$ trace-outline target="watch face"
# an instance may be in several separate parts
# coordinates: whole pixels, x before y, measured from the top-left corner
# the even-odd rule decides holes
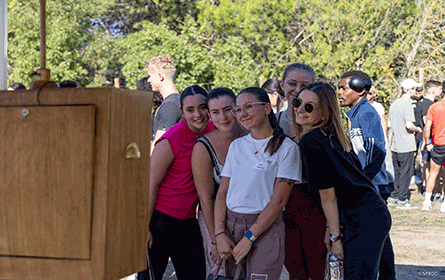
[[[245,235],[249,240],[252,236],[252,232],[249,230],[248,229],[245,233]]]

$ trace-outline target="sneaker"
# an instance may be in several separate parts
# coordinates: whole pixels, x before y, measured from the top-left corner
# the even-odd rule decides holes
[[[399,200],[397,204],[397,209],[417,209],[418,207],[417,205],[413,204],[412,205],[408,199],[407,199],[403,201],[401,201]]]
[[[442,196],[438,193],[437,193],[433,195],[432,195],[431,199],[433,203],[434,202],[439,201],[441,197]]]
[[[430,211],[431,207],[432,207],[432,203],[429,201],[425,201],[423,202],[422,211]]]
[[[425,196],[425,187],[422,187],[418,190],[418,194],[424,196]]]
[[[421,179],[417,176],[415,174],[414,179],[414,183],[419,185],[423,183],[422,179]]]
[[[388,201],[388,205],[391,206],[397,206],[398,200],[399,199],[390,197]]]
[[[441,207],[439,212],[441,213],[445,213],[445,202],[442,202]]]

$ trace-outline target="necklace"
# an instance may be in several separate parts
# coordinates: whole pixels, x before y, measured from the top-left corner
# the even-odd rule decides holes
[[[257,150],[255,143],[255,141],[253,141],[254,146],[256,150],[254,153],[254,154],[258,154],[259,150],[267,143],[269,142],[267,141],[265,141]]]

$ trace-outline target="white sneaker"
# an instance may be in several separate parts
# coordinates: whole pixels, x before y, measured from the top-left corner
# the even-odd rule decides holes
[[[430,210],[432,206],[432,205],[431,201],[425,201],[423,202],[422,211],[430,211]],[[444,209],[445,211],[445,208]]]
[[[422,184],[423,180],[422,182],[422,179],[421,179],[417,176],[415,174],[414,179],[414,183],[417,184]]]
[[[442,202],[440,210],[440,213],[445,213],[445,202]]]

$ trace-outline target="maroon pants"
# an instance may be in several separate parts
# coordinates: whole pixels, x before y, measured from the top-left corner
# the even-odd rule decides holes
[[[306,191],[307,185],[295,185],[290,196],[283,215],[285,226],[286,235],[285,240],[285,265],[291,280],[297,279],[302,280],[310,279],[315,280],[323,280],[326,260],[326,248],[324,241],[326,223],[318,193],[309,193]]]
[[[246,280],[279,280],[284,263],[285,227],[281,215],[280,215],[268,229],[260,235],[253,245],[252,248],[245,258],[245,262]],[[227,210],[227,221],[226,223],[227,231],[232,235],[230,236],[236,244],[243,238],[245,231],[251,227],[258,218],[259,214],[243,214],[237,213]],[[234,259],[231,259],[228,269],[230,276],[235,276],[236,268],[234,265]]]

